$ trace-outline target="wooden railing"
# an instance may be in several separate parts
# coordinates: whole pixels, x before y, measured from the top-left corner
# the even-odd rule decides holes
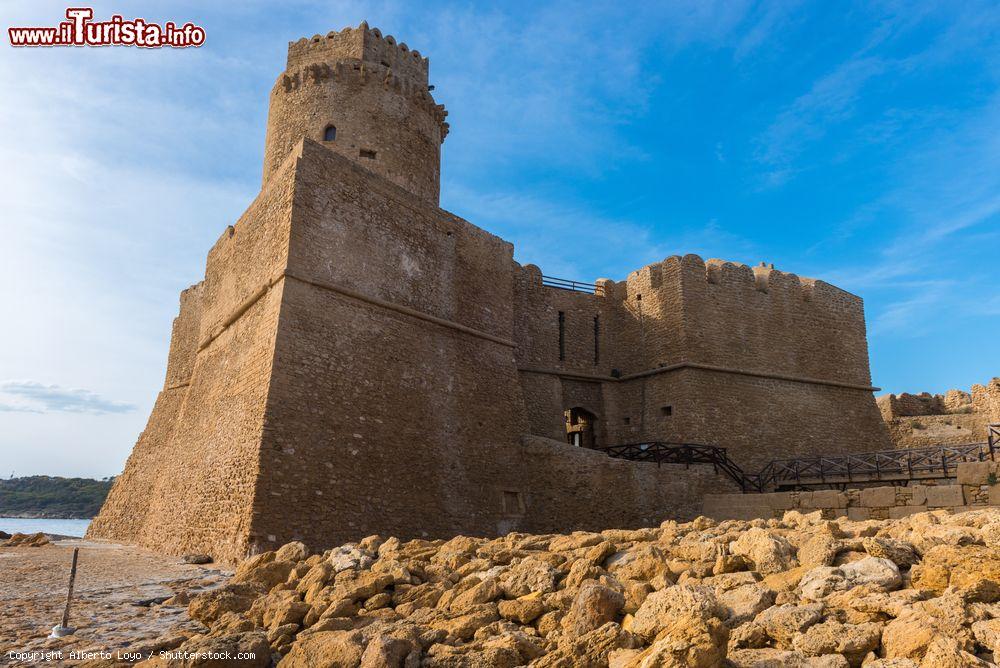
[[[937,446],[847,454],[773,460],[757,473],[747,473],[729,458],[725,448],[706,444],[672,443],[655,441],[608,446],[601,449],[611,457],[662,464],[710,464],[735,482],[744,493],[786,490],[820,486],[844,486],[854,483],[886,482],[904,485],[907,481],[953,478],[960,463],[996,460],[1000,451],[1000,423],[988,426],[988,441],[981,443]]]
[[[653,462],[660,464],[682,464],[686,466],[693,464],[711,464],[717,472],[724,473],[738,484],[744,492],[753,491],[761,491],[752,476],[747,476],[740,467],[729,459],[725,448],[703,444],[675,443],[654,441],[607,446],[601,449],[610,456],[634,461]]]
[[[936,446],[840,455],[773,460],[756,475],[758,488],[782,489],[821,485],[838,485],[859,482],[895,482],[947,478],[954,477],[958,464],[995,459],[995,448],[988,442],[958,445]]]

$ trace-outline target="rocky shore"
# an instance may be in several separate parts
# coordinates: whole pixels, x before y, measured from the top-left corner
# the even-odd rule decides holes
[[[255,659],[217,665],[305,667],[586,667],[647,668],[675,666],[933,668],[990,666],[1000,654],[1000,508],[990,508],[953,515],[935,510],[896,520],[851,521],[790,512],[780,520],[666,522],[656,528],[553,535],[512,534],[496,540],[464,537],[434,541],[371,537],[317,555],[304,545],[295,542],[243,562],[227,585],[192,597],[187,614],[206,628],[177,647],[180,652],[251,652]],[[179,658],[155,657],[143,666],[209,665]]]

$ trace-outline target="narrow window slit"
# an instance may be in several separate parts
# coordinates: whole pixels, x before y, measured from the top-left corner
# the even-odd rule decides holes
[[[558,325],[559,329],[558,333],[559,337],[559,361],[565,361],[565,312],[559,310],[558,315]]]

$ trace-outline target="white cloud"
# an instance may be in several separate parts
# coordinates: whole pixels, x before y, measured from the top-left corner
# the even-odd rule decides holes
[[[101,414],[110,413],[126,413],[135,410],[136,406],[130,403],[111,400],[85,389],[73,388],[65,388],[58,385],[48,385],[35,381],[23,380],[0,382],[0,412],[48,413],[53,412]]]

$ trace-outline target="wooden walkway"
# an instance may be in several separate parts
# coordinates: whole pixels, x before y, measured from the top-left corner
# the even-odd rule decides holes
[[[955,478],[959,463],[994,460],[1000,456],[1000,423],[988,426],[988,441],[959,445],[948,445],[848,454],[773,460],[757,473],[747,473],[729,458],[725,448],[701,444],[650,442],[609,446],[602,449],[611,457],[662,464],[710,464],[736,482],[745,493],[807,489],[812,487],[845,488],[853,484],[882,482],[901,486],[913,481]]]

